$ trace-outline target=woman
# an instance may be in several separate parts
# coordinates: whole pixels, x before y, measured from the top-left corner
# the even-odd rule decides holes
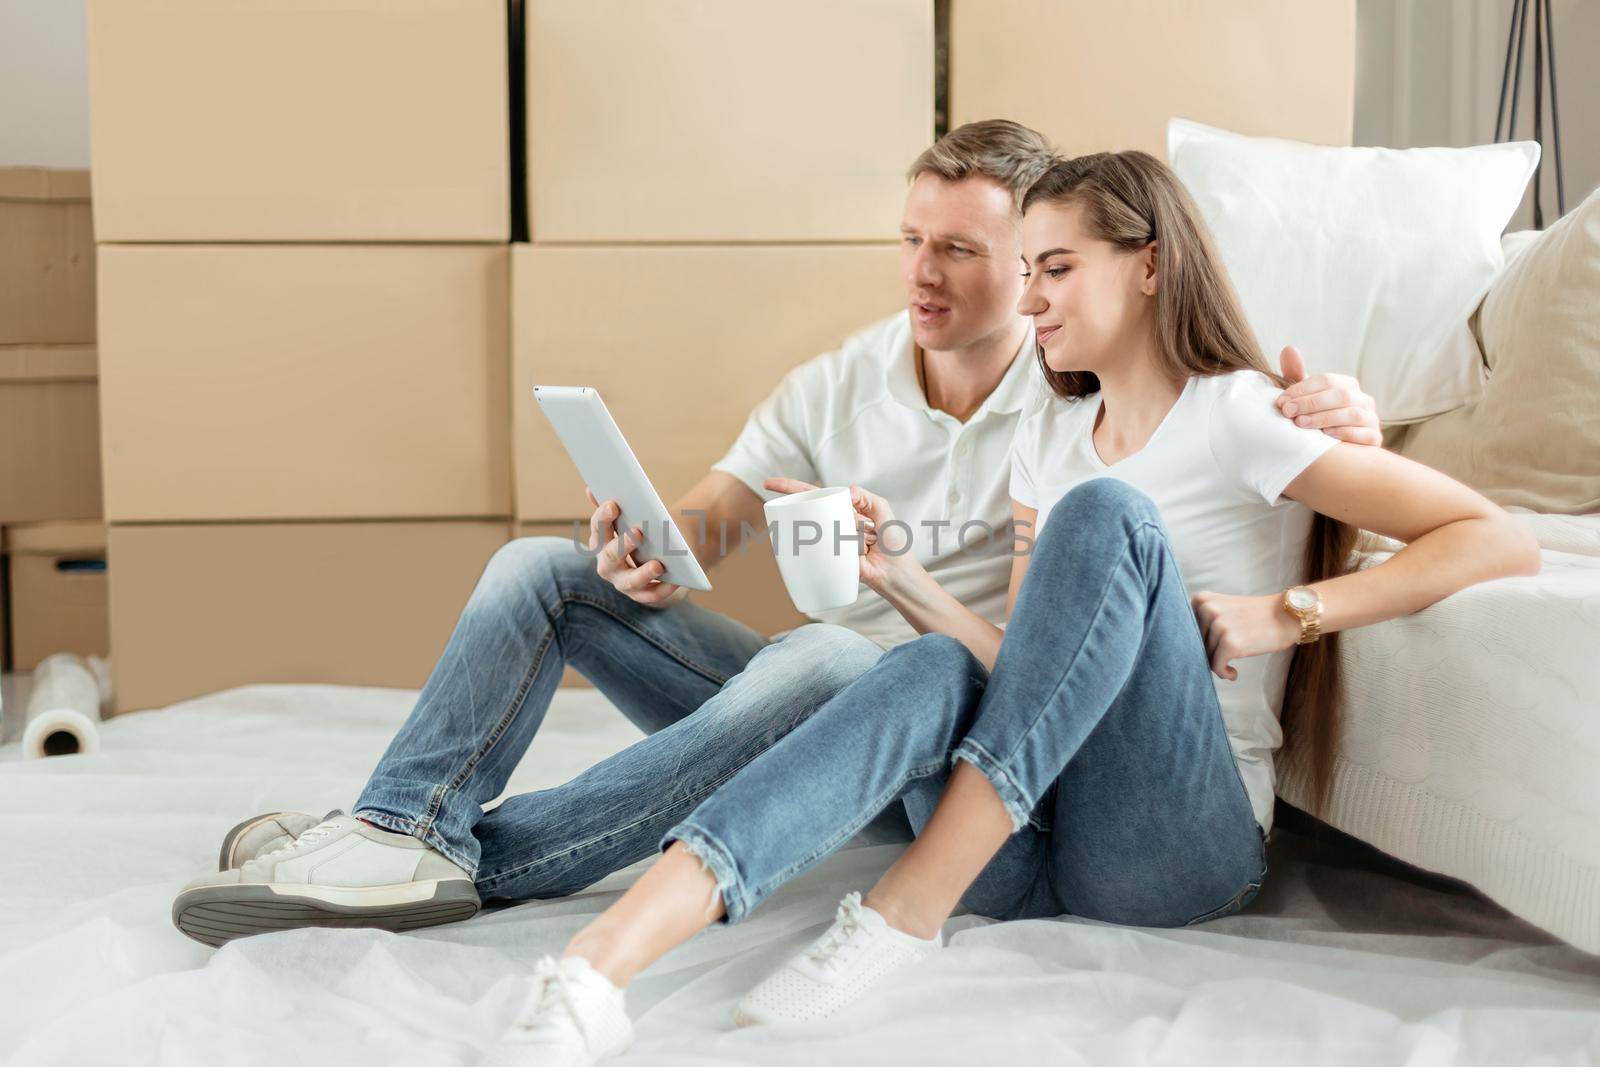
[[[883,500],[856,489],[856,505],[872,528],[861,576],[927,636],[901,647],[730,780],[665,837],[666,853],[621,899],[574,938],[561,961],[544,960],[531,1001],[490,1061],[586,1063],[625,1046],[630,1030],[619,991],[639,970],[713,920],[738,921],[772,890],[843,844],[888,804],[902,802],[917,838],[863,900],[851,893],[825,936],[744,998],[741,1023],[829,1016],[940,945],[939,929],[959,904],[999,920],[1072,914],[1129,925],[1194,925],[1243,908],[1262,886],[1273,799],[1273,750],[1308,761],[1320,797],[1326,798],[1337,728],[1336,632],[1414,612],[1477,581],[1538,571],[1538,544],[1497,506],[1441,474],[1381,450],[1344,444],[1278,416],[1272,401],[1282,383],[1265,365],[1191,200],[1171,172],[1150,156],[1132,151],[1057,162],[1024,198],[1024,313],[1034,317],[1039,358],[1054,396],[1023,420],[1013,452],[1012,492],[1018,529],[1038,527],[1036,542],[1015,557],[1007,628],[994,628],[937,587],[892,532]],[[1379,567],[1342,574],[1356,526],[1395,537],[1407,546]]]

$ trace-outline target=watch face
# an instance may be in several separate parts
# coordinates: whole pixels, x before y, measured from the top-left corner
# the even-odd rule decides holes
[[[1314,592],[1306,588],[1293,588],[1288,595],[1290,605],[1298,611],[1308,611],[1314,609],[1318,602],[1318,597]]]

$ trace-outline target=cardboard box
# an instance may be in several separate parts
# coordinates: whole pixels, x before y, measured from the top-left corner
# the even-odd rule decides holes
[[[101,246],[101,379],[107,515],[113,521],[312,518],[510,517],[510,484],[507,334],[508,249],[504,246]]]
[[[690,594],[694,603],[726,615],[767,636],[805,624],[810,620],[795,609],[782,583],[770,544],[752,539],[744,553],[732,552],[707,573],[714,588],[710,593],[694,592]],[[573,520],[563,522],[522,523],[517,530],[520,537],[553,536],[569,540],[575,538]],[[569,667],[561,684],[585,686],[590,683]],[[578,520],[578,539],[587,543],[587,518]]]
[[[95,347],[91,345],[0,345],[0,522],[11,523],[66,519],[95,519],[102,515],[99,407]]]
[[[89,5],[89,70],[96,223],[101,241],[504,241],[509,237],[508,32],[505,0],[432,0],[398,4],[387,0],[93,0]]]
[[[12,167],[0,168],[0,344],[77,344],[95,341],[95,256],[87,171]]]
[[[531,233],[534,242],[859,240],[893,238],[903,202],[906,166],[933,140],[933,0],[811,0],[804,4],[751,3],[746,0],[697,0],[693,3],[640,3],[633,0],[526,0],[528,187]]]
[[[791,367],[839,346],[849,335],[904,306],[897,246],[836,246],[558,247],[515,245],[513,249],[513,407],[518,520],[563,520],[589,513],[582,480],[532,398],[534,384],[595,386],[668,507],[699,481],[734,441],[751,411]]]
[[[1349,145],[1353,133],[1356,0],[1284,3],[1279,0],[1215,0],[1197,5],[1159,0],[950,0],[950,127],[979,119],[1010,118],[1040,130],[1068,155],[1107,150],[1141,149],[1165,160],[1167,119],[1180,116],[1243,133],[1336,145]]]
[[[9,637],[11,602],[9,569],[10,559],[4,548],[6,532],[4,527],[0,525],[0,673],[8,673],[12,671],[12,656]],[[4,721],[3,706],[0,706],[0,733],[6,732],[6,726]]]
[[[106,657],[110,650],[107,599],[106,531],[103,523],[88,521],[6,526],[5,549],[8,557],[11,611],[13,670],[30,671],[49,655],[62,651]]]
[[[420,688],[431,674],[488,560],[508,536],[505,523],[465,521],[111,526],[109,541],[114,580],[110,596],[117,711],[156,707],[221,689],[253,683],[290,682]]]

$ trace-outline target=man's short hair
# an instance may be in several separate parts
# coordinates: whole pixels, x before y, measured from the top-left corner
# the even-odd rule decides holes
[[[1054,161],[1054,150],[1041,134],[1015,121],[997,119],[969,122],[948,132],[916,158],[907,173],[907,181],[913,181],[923,173],[931,173],[949,181],[958,181],[975,175],[986,177],[1009,190],[1019,212],[1024,194],[1041,177]]]

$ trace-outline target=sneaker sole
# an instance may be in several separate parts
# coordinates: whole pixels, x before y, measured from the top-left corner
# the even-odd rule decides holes
[[[304,885],[231,885],[202,887],[181,893],[172,905],[173,924],[188,937],[216,948],[234,939],[272,931],[310,927],[370,927],[399,932],[469,919],[481,909],[474,885],[460,878],[438,881],[354,889],[333,889]]]

